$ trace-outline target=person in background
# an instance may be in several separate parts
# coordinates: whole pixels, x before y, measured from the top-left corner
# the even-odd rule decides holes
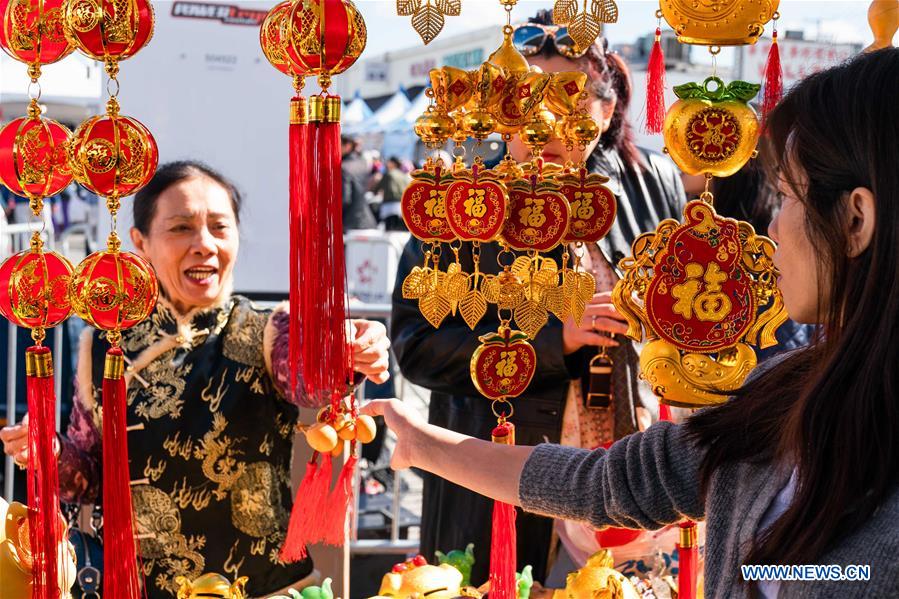
[[[366,201],[365,193],[369,188],[370,168],[361,152],[361,142],[357,139],[342,135],[341,139],[342,153],[342,179],[343,227],[344,231],[363,229],[374,229],[377,225],[375,218]]]
[[[148,319],[123,333],[122,346],[127,355],[128,441],[133,508],[147,599],[171,599],[177,590],[176,576],[192,579],[207,572],[250,577],[247,589],[253,598],[302,588],[315,581],[311,557],[289,565],[278,559],[293,501],[290,473],[299,407],[315,408],[317,401],[292,388],[288,355],[288,315],[286,302],[273,308],[262,308],[232,292],[239,247],[240,193],[228,179],[200,162],[184,161],[160,165],[151,182],[134,196],[131,238],[138,253],[153,265],[161,287],[157,305]],[[104,356],[108,344],[103,333],[87,327],[79,342],[74,408],[69,428],[61,440],[59,463],[61,499],[68,503],[93,503],[101,496],[102,436],[102,383]],[[358,380],[386,382],[389,341],[382,323],[353,319],[347,329]],[[0,430],[5,452],[21,464],[27,464],[27,421]]]
[[[386,170],[374,189],[374,193],[380,193],[382,198],[379,215],[379,220],[383,222],[387,231],[403,231],[407,230],[401,214],[400,201],[404,191],[411,179],[409,175],[402,170],[400,160],[396,157],[389,157],[386,163]]]
[[[607,184],[618,200],[618,217],[607,239],[584,249],[584,266],[595,274],[598,288],[582,320],[561,322],[553,316],[531,342],[537,354],[537,371],[529,388],[514,401],[519,443],[536,444],[545,440],[592,448],[637,430],[656,408],[648,387],[641,393],[638,377],[638,356],[632,344],[621,338],[627,327],[611,302],[611,290],[617,278],[614,267],[622,257],[630,254],[632,241],[641,233],[653,230],[663,218],[679,218],[685,195],[676,168],[666,157],[636,148],[627,115],[632,93],[628,70],[621,56],[607,51],[605,39],[579,52],[565,29],[551,26],[551,13],[543,10],[529,22],[515,28],[514,41],[521,54],[545,72],[580,71],[588,73],[588,111],[601,126],[602,135],[583,150],[569,151],[558,138],[546,145],[544,159],[559,164],[586,160],[587,169],[610,177]],[[401,371],[407,380],[431,390],[428,420],[432,424],[480,438],[489,438],[496,421],[490,402],[478,394],[470,377],[470,360],[479,336],[495,330],[499,323],[493,306],[473,332],[459,316],[449,316],[437,330],[421,315],[417,301],[402,299],[402,282],[412,269],[423,262],[421,243],[412,238],[404,250],[394,290],[391,336]],[[430,559],[436,550],[447,551],[475,543],[476,561],[471,579],[480,584],[488,577],[492,503],[484,497],[445,480],[425,474],[420,551]],[[548,571],[554,520],[532,514],[518,515],[518,569],[531,564],[536,580],[544,580]],[[614,365],[615,398],[611,409],[594,410],[586,408],[581,380],[589,371],[589,362],[600,346],[610,348]],[[481,244],[481,272],[497,273],[498,244]],[[515,136],[508,147],[516,161],[530,160],[529,149]],[[473,272],[471,244],[464,244],[459,254],[464,272]],[[441,258],[441,269],[447,269],[450,251]],[[562,247],[551,255],[560,263]]]

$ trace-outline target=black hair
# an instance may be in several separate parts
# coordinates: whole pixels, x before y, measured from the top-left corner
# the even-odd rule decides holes
[[[599,38],[596,43],[592,44],[581,58],[570,59],[580,66],[582,71],[588,75],[588,87],[601,100],[605,102],[616,101],[615,109],[608,129],[601,134],[598,148],[616,150],[626,166],[645,166],[640,152],[634,142],[634,132],[627,117],[632,95],[632,87],[629,68],[621,56],[607,50],[608,42],[606,38]],[[541,25],[553,25],[552,11],[540,10],[528,22]],[[545,43],[537,56],[548,58],[561,56],[553,43]]]
[[[214,181],[220,185],[228,192],[236,220],[240,222],[240,209],[243,201],[241,193],[233,183],[217,171],[204,163],[192,160],[185,160],[166,163],[159,167],[150,182],[135,194],[133,205],[133,219],[134,227],[144,235],[149,234],[150,227],[156,212],[156,203],[160,195],[172,186],[188,179],[199,176],[204,176]]]

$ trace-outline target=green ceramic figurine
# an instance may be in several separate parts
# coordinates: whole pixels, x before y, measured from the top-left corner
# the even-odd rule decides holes
[[[474,543],[469,543],[464,551],[460,550],[453,550],[446,554],[436,550],[436,556],[439,564],[448,564],[459,570],[463,576],[462,586],[469,586],[471,583],[470,579],[473,566],[475,562],[474,551]]]

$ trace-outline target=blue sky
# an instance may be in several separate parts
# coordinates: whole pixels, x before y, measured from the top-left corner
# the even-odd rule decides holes
[[[803,29],[807,36],[842,42],[860,42],[867,45],[871,40],[866,17],[868,1],[785,0],[780,3],[781,21],[778,29]],[[362,11],[368,25],[369,39],[366,54],[371,56],[394,50],[420,46],[421,42],[412,28],[409,17],[396,17],[395,2],[387,0],[354,0]],[[618,23],[606,26],[604,32],[612,43],[629,42],[653,29],[655,24],[653,14],[659,3],[639,0],[618,0],[620,18]],[[460,17],[447,17],[442,36],[447,36],[494,24],[501,25],[504,20],[504,11],[497,0],[462,0],[462,11]],[[551,8],[552,2],[545,1],[519,0],[512,13],[513,22],[524,20],[541,8]]]

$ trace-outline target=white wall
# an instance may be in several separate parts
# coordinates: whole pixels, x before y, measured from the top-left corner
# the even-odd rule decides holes
[[[172,2],[154,1],[157,22],[155,34],[149,45],[134,58],[122,63],[120,75],[122,112],[145,123],[159,144],[161,162],[179,159],[200,159],[234,180],[244,195],[241,242],[235,285],[236,290],[288,292],[287,257],[288,102],[292,94],[291,80],[277,71],[264,59],[258,42],[259,27],[227,24],[219,20],[172,17]],[[131,224],[128,201],[119,225],[122,232]],[[253,2],[242,6],[266,11],[270,4]]]

